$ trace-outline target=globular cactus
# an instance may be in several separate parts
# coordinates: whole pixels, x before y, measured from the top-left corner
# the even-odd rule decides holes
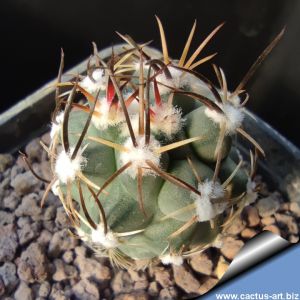
[[[194,24],[179,61],[169,58],[165,35],[161,22],[157,18],[162,42],[162,57],[151,57],[148,52],[147,44],[137,44],[130,36],[118,34],[128,43],[121,53],[114,53],[104,61],[98,54],[96,46],[87,66],[86,74],[78,75],[73,81],[61,82],[63,63],[62,59],[56,90],[57,107],[54,113],[51,134],[52,141],[47,150],[51,160],[53,178],[47,189],[59,196],[76,234],[100,255],[109,257],[113,263],[121,267],[133,266],[137,260],[144,265],[160,260],[165,264],[181,264],[184,259],[212,245],[246,204],[255,200],[256,194],[253,178],[257,154],[264,154],[262,149],[242,127],[244,116],[244,105],[248,98],[244,86],[255,69],[278,41],[282,33],[268,46],[235,90],[229,93],[223,70],[213,65],[220,87],[216,87],[208,78],[193,69],[211,59],[213,55],[197,60],[203,48],[222,26],[218,26],[199,46],[188,60],[187,56],[195,29]],[[242,168],[241,158],[233,142],[235,134],[240,134],[252,143],[255,150],[251,152],[251,171]],[[81,101],[74,101],[80,96]]]

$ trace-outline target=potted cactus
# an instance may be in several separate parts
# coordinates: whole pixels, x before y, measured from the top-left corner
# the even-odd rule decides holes
[[[201,51],[224,24],[217,26],[199,46],[189,58],[188,55],[196,24],[192,28],[179,60],[170,59],[162,22],[157,17],[162,43],[162,54],[152,55],[147,43],[138,45],[130,36],[118,34],[128,44],[116,52],[112,51],[110,57],[104,59],[99,56],[95,43],[93,54],[88,61],[85,72],[68,81],[62,81],[64,53],[61,60],[56,88],[56,107],[52,116],[51,142],[49,146],[43,145],[51,160],[52,179],[38,177],[49,184],[41,204],[45,201],[50,190],[59,197],[70,220],[74,233],[94,249],[97,255],[109,257],[114,265],[125,268],[132,267],[143,268],[158,260],[165,264],[181,265],[183,260],[213,245],[217,246],[220,236],[247,204],[256,200],[258,188],[253,181],[258,157],[264,155],[264,149],[242,128],[246,111],[244,107],[249,97],[244,88],[254,71],[282,37],[282,31],[262,53],[233,92],[228,91],[224,70],[213,64],[219,86],[215,86],[210,79],[195,71],[196,67],[213,59],[214,54],[201,59]],[[249,141],[249,168],[246,168],[234,142],[236,134]]]

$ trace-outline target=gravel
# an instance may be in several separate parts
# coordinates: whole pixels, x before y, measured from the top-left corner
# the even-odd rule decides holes
[[[0,154],[0,172],[2,173],[7,170],[7,168],[13,164],[14,163],[14,159],[12,155],[8,154]]]
[[[0,277],[5,287],[6,293],[9,293],[14,290],[14,289],[17,285],[19,281],[19,280],[16,273],[16,265],[11,262],[5,262],[0,268]]]
[[[0,228],[0,262],[4,262],[11,261],[14,259],[18,246],[18,240],[16,230],[16,226],[13,224],[8,224],[10,225],[2,226]]]
[[[180,266],[173,266],[173,268],[174,278],[177,285],[186,292],[188,293],[195,294],[200,294],[200,288],[201,284],[189,270],[189,269],[182,265]]]
[[[252,206],[248,206],[246,207],[245,207],[242,213],[242,216],[246,222],[246,223],[248,226],[249,227],[255,227],[260,224],[260,219],[257,208]]]
[[[32,290],[25,282],[21,282],[18,288],[14,294],[14,296],[16,300],[33,300],[33,294]]]
[[[40,182],[35,178],[31,172],[32,171],[27,171],[27,172],[19,174],[16,175],[11,182],[11,185],[14,189],[17,195],[22,196],[34,191],[40,184]]]
[[[20,258],[18,262],[18,274],[20,279],[28,283],[41,282],[45,281],[47,279],[49,272],[49,265],[48,260],[45,254],[43,247],[37,243],[34,242],[29,245],[27,249],[23,251]]]
[[[267,217],[272,215],[279,209],[280,205],[279,200],[277,196],[278,195],[277,193],[273,193],[268,197],[260,199],[257,203],[256,206],[259,212],[259,215],[262,217]]]
[[[192,256],[191,261],[190,259],[190,264],[193,269],[198,272],[205,275],[211,275],[213,270],[213,262],[210,257],[205,253],[207,252],[204,252],[198,255]]]
[[[268,230],[280,235],[291,242],[295,243],[299,241],[300,204],[296,202],[286,203],[281,195],[277,192],[269,192],[266,185],[257,178],[263,187],[260,200],[243,210],[241,217],[237,217],[233,223],[227,230],[220,242],[220,248],[210,248],[199,254],[194,255],[181,266],[174,266],[152,265],[144,271],[122,270],[112,268],[107,259],[95,257],[92,252],[80,241],[69,234],[69,223],[60,201],[50,192],[43,208],[39,205],[45,189],[45,184],[37,180],[31,173],[20,157],[15,157],[9,154],[0,154],[0,292],[0,299],[39,299],[61,300],[108,299],[138,300],[149,299],[179,299],[186,297],[203,294],[215,286],[245,242],[263,230]],[[50,178],[49,165],[46,156],[43,152],[37,138],[26,146],[24,150],[37,173],[46,178]],[[42,140],[47,143],[49,139],[48,135],[43,135]]]
[[[233,260],[233,259],[238,253],[244,244],[244,243],[242,240],[236,239],[232,237],[227,237],[225,240],[223,245],[221,249],[221,252],[224,256],[226,258],[229,260]]]

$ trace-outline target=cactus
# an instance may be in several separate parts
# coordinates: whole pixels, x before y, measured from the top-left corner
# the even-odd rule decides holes
[[[125,268],[139,264],[145,266],[152,262],[160,260],[164,264],[181,264],[184,259],[212,245],[246,204],[253,202],[257,196],[253,179],[257,157],[264,154],[261,147],[242,127],[248,95],[244,90],[244,86],[255,69],[280,39],[282,33],[268,46],[235,90],[229,93],[223,69],[213,65],[220,87],[216,87],[211,81],[193,69],[214,58],[214,54],[197,60],[205,46],[224,24],[219,25],[199,46],[191,56],[187,59],[196,24],[192,28],[180,59],[175,61],[169,57],[165,34],[161,22],[157,17],[162,43],[162,57],[150,57],[145,44],[137,44],[130,36],[118,34],[128,44],[121,53],[113,54],[104,61],[98,54],[96,44],[85,73],[68,82],[62,82],[63,52],[56,89],[56,103],[51,132],[51,143],[47,149],[51,162],[53,177],[42,200],[43,203],[50,190],[59,197],[74,229],[74,233],[94,249],[97,255],[108,256],[113,264]],[[250,171],[242,167],[242,161],[233,141],[237,133],[252,143]],[[74,101],[80,96],[81,101]]]

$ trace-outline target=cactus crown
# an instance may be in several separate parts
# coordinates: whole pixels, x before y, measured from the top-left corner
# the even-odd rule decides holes
[[[214,244],[215,239],[222,233],[249,200],[247,192],[251,194],[251,201],[255,200],[255,193],[252,181],[258,154],[263,154],[263,150],[242,127],[244,116],[244,106],[249,97],[243,88],[252,73],[281,37],[282,33],[268,46],[235,90],[229,93],[223,69],[214,66],[220,88],[216,86],[202,74],[195,71],[196,67],[212,59],[215,54],[198,59],[204,47],[220,29],[223,23],[214,29],[189,58],[187,57],[196,26],[195,22],[180,59],[175,61],[169,57],[165,34],[161,22],[157,17],[162,43],[162,57],[152,57],[147,43],[138,45],[129,35],[119,35],[127,44],[120,53],[113,53],[106,61],[99,57],[95,43],[94,52],[88,62],[86,73],[68,82],[62,82],[63,51],[56,90],[56,103],[51,132],[52,141],[47,150],[51,159],[53,177],[47,189],[59,196],[76,234],[96,251],[98,255],[108,256],[115,265],[122,267],[132,266],[137,259],[145,265],[158,259],[165,264],[181,264],[184,259]],[[242,162],[232,141],[232,137],[239,133],[254,146],[255,151],[250,150],[251,171],[241,168]],[[82,96],[80,102],[74,100],[77,95]]]

